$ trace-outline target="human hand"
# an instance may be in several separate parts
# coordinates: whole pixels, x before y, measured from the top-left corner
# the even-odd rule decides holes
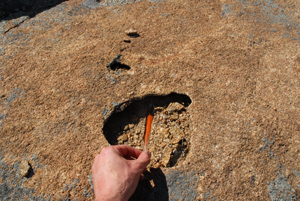
[[[145,151],[143,152],[130,146],[126,145],[115,145],[117,146],[112,146],[102,149],[101,153],[96,156],[92,168],[93,183],[94,187],[95,199],[97,201],[111,201],[109,200],[119,201],[128,200],[133,194],[137,187],[139,180],[147,166],[150,162],[150,151]]]

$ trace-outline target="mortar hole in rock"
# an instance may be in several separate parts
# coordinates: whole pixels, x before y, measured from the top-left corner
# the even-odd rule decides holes
[[[156,168],[161,167],[172,167],[177,165],[183,161],[189,152],[190,142],[190,121],[189,114],[187,109],[192,101],[186,94],[171,93],[166,95],[151,95],[127,101],[116,106],[114,110],[109,117],[105,120],[103,128],[103,133],[108,142],[112,145],[125,144],[142,149],[144,144],[144,134],[146,117],[150,103],[154,106],[154,114],[149,141],[147,148],[152,153],[150,167]]]
[[[121,62],[120,60],[122,55],[120,54],[116,56],[107,66],[108,70],[112,70],[115,71],[120,69],[129,70],[130,70],[130,66],[127,65],[122,63]]]

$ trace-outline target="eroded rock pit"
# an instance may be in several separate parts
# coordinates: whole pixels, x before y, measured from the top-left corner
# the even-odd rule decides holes
[[[153,104],[154,108],[154,116],[149,141],[147,148],[152,153],[150,167],[158,168],[159,167],[173,167],[183,161],[188,153],[190,144],[190,126],[189,115],[186,108],[191,104],[191,100],[188,96],[183,94],[172,93],[167,95],[151,95],[138,99],[125,102],[115,107],[115,109],[105,122],[103,129],[104,134],[109,143],[113,145],[120,144],[127,144],[134,147],[142,149],[144,144],[143,138],[144,134],[146,117],[149,104]]]

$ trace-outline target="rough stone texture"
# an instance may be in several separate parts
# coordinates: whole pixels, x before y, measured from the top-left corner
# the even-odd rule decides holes
[[[168,173],[166,177],[169,194],[170,195],[169,200],[196,200],[198,196],[196,188],[197,188],[197,182],[198,178],[196,173],[195,175],[195,172],[178,172],[173,170]]]
[[[20,10],[13,9],[10,16],[6,10],[1,9],[0,38],[0,116],[1,172],[0,195],[5,200],[94,200],[90,177],[93,158],[104,147],[109,145],[102,131],[105,121],[122,103],[149,95],[165,95],[174,92],[187,95],[193,101],[187,109],[191,130],[190,151],[180,166],[153,171],[154,186],[150,185],[142,199],[173,200],[226,200],[295,200],[300,198],[300,124],[300,11],[300,2],[295,0],[255,0],[251,1],[239,0],[168,0],[110,1],[90,2],[72,0],[68,1],[51,1],[50,6],[34,7],[34,13],[28,13],[26,6]],[[131,66],[129,70],[108,71],[106,67],[118,54],[122,54],[121,63]],[[34,174],[29,178],[19,175],[19,161],[26,160],[31,164]],[[137,30],[140,37],[130,39],[131,43],[124,42],[127,36],[124,32],[131,28]]]
[[[24,177],[28,175],[30,170],[30,166],[28,162],[29,161],[23,160],[20,164],[20,175]]]

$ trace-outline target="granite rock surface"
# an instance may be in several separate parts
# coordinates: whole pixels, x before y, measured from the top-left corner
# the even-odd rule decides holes
[[[179,101],[178,95],[187,96],[191,101],[185,109],[189,128],[189,151],[184,159],[172,167],[163,167],[150,170],[146,175],[146,180],[141,182],[132,200],[300,200],[300,2],[295,0],[202,0],[99,0],[40,1],[34,0],[23,1],[19,0],[13,5],[8,1],[0,2],[0,156],[0,197],[4,200],[93,200],[91,169],[94,158],[104,146],[109,146],[109,134],[103,134],[106,124],[113,125],[119,118],[109,118],[116,114],[124,114],[117,130],[121,132],[126,127],[135,128],[144,117],[135,114],[132,108],[136,101],[141,101],[141,115],[149,102],[154,101],[160,108]],[[136,30],[138,37],[130,37],[125,30]],[[119,55],[115,68],[107,67]],[[24,169],[24,160],[28,166]]]

